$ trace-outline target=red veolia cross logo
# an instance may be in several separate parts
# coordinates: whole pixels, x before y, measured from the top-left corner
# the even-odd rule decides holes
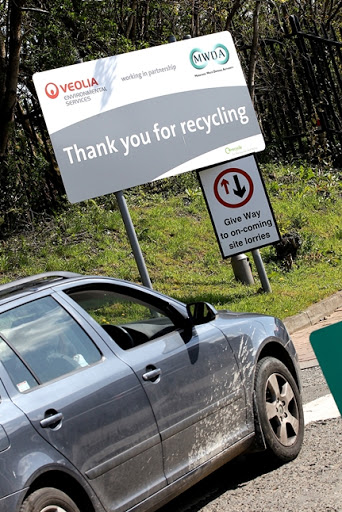
[[[55,99],[58,97],[59,93],[59,89],[57,85],[53,83],[48,83],[45,88],[45,92],[47,96],[51,99]]]
[[[59,95],[60,89],[64,92],[62,93],[78,91],[81,89],[86,88],[90,88],[96,85],[99,85],[96,79],[94,78],[89,78],[85,79],[77,80],[73,82],[57,85],[54,83],[48,83],[45,87],[45,92],[47,96],[51,99],[56,99]]]

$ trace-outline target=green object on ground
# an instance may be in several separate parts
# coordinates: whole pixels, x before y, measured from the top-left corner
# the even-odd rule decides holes
[[[342,354],[342,322],[339,322],[312,332],[310,336],[310,342],[317,358],[340,413],[342,415],[342,395],[341,376]]]

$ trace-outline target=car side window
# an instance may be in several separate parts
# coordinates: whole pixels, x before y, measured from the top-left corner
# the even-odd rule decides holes
[[[37,381],[21,359],[1,337],[0,340],[0,359],[11,379],[13,383],[20,392],[24,392],[37,386],[38,382]]]
[[[76,291],[70,290],[68,293],[70,297],[92,316],[123,350],[127,350],[177,330],[170,318],[158,311],[149,304],[145,304],[131,297],[125,296],[107,289],[90,288]]]
[[[22,392],[30,389],[38,384],[42,384],[71,372],[79,368],[93,364],[100,360],[102,356],[98,349],[90,338],[64,308],[51,297],[45,297],[17,307],[5,312],[0,315],[0,358],[17,389]]]

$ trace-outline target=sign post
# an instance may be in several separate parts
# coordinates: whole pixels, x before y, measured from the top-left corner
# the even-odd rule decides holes
[[[219,163],[263,150],[265,145],[236,50],[230,32],[222,32],[97,60],[37,73],[33,77],[34,82],[68,198],[73,203],[123,190],[148,182]],[[248,193],[252,195],[250,179],[240,172],[233,175],[236,189],[244,202],[244,187],[249,187]],[[135,236],[130,240],[134,253],[138,244]],[[143,255],[135,255],[139,267]],[[123,195],[116,196],[122,207]],[[149,281],[143,269],[144,281]]]
[[[232,257],[251,250],[264,290],[271,291],[269,283],[263,265],[260,254],[255,250],[280,240],[279,232],[267,194],[254,156],[248,156],[232,162],[227,162],[199,172],[199,176],[202,187],[216,235],[223,258]]]
[[[257,250],[252,250],[252,254],[258,273],[262,286],[264,291],[269,293],[272,291],[263,262],[261,256],[260,251],[256,249]]]
[[[114,192],[195,169],[204,168],[214,164],[263,150],[265,145],[239,60],[231,35],[227,31],[208,35],[69,66],[37,73],[33,77],[38,96],[69,200],[76,202]]]
[[[232,162],[227,162],[200,172],[199,176],[207,203],[222,255],[225,258],[268,245],[279,240],[280,236],[259,170],[254,157],[248,156]]]
[[[145,262],[143,255],[141,251],[134,227],[132,221],[123,192],[119,191],[115,193],[118,204],[120,211],[132,249],[138,268],[143,284],[148,287],[152,288],[151,282]]]

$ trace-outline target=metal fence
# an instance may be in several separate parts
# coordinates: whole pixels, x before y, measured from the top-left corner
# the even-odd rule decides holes
[[[342,52],[341,33],[337,35],[334,29],[315,25],[308,27],[304,23],[300,24],[298,18],[291,16],[289,25],[283,24],[281,37],[263,39],[260,43],[261,58],[258,63],[255,94],[255,105],[266,141],[268,154],[281,152],[283,156],[302,156],[317,160],[329,157],[335,165],[342,166]],[[241,48],[242,59],[247,63],[249,47]]]

